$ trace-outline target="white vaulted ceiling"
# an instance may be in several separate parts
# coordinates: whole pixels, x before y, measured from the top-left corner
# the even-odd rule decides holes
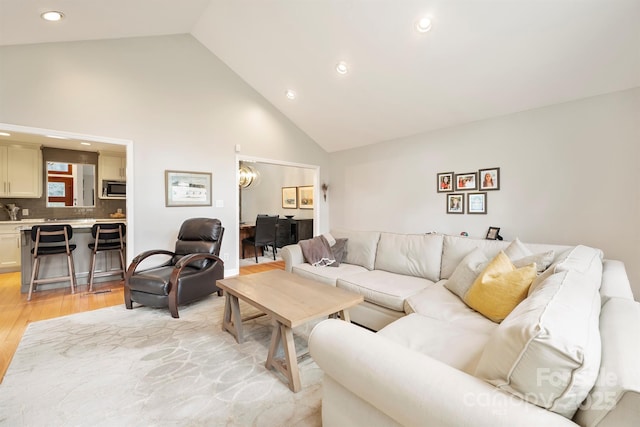
[[[100,39],[190,33],[327,151],[335,151],[389,140],[464,123],[619,90],[640,86],[640,0],[319,0],[0,0],[0,45]],[[53,25],[38,18],[41,12],[52,9],[66,13],[63,21]],[[432,18],[432,31],[418,34],[414,23],[426,14]],[[350,73],[341,76],[334,68],[339,61],[346,61]],[[297,98],[291,101],[284,96],[287,89],[295,90]]]

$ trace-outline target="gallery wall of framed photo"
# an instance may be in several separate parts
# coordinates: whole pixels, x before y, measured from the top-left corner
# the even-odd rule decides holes
[[[457,173],[453,172],[442,172],[437,174],[437,193],[446,193],[446,210],[447,214],[487,214],[487,192],[500,190],[500,167],[494,167],[470,172]]]

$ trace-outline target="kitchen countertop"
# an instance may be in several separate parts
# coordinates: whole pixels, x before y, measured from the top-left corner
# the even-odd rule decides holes
[[[48,219],[50,220],[39,218],[41,219],[24,219],[17,221],[12,221],[8,220],[4,221],[0,221],[0,225],[10,225],[15,224],[15,230],[19,231],[30,230],[35,225],[69,224],[74,228],[91,228],[96,223],[126,222],[126,218],[95,219],[86,219],[82,218],[70,219]]]

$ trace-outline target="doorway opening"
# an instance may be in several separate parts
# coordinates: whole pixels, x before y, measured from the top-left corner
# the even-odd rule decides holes
[[[236,258],[239,266],[246,264],[256,264],[253,248],[246,247],[244,261],[242,239],[255,233],[255,222],[258,215],[278,215],[278,237],[276,247],[276,259],[279,259],[277,253],[279,248],[318,234],[321,214],[317,204],[320,178],[320,167],[316,165],[303,164],[283,161],[275,159],[268,159],[237,155],[236,160],[237,181],[236,216],[236,227],[239,237],[237,244]],[[259,262],[273,262],[273,252],[259,256]]]

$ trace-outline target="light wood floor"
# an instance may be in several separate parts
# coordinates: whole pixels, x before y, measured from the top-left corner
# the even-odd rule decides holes
[[[0,383],[3,378],[27,326],[31,322],[53,318],[71,314],[124,304],[123,281],[94,284],[94,292],[89,293],[86,286],[79,286],[75,294],[71,294],[69,288],[38,292],[34,294],[30,303],[26,299],[26,294],[20,294],[20,272],[0,274]],[[240,275],[250,274],[277,269],[284,269],[284,261],[240,267]]]

